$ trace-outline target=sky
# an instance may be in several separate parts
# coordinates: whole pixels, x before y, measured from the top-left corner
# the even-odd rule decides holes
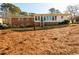
[[[15,3],[12,3],[21,8],[20,8],[22,11],[26,11],[26,12],[32,12],[32,13],[49,13],[49,10],[51,8],[59,9],[61,12],[64,12],[66,9],[68,5],[76,5],[79,4],[79,0],[27,0],[27,2],[24,3],[25,0],[16,0],[16,1],[19,1]],[[9,0],[9,1],[12,1],[11,3],[14,2],[15,0]],[[3,1],[3,0],[2,0]],[[19,2],[19,3],[18,3]],[[20,2],[21,2],[21,3]]]
[[[16,6],[20,7],[22,11],[25,11],[35,13],[49,13],[49,9],[55,7],[53,8],[58,9],[63,12],[64,11],[66,7],[62,6],[58,6],[61,4],[49,3],[18,3],[14,5],[16,5]]]
[[[62,1],[57,2],[59,1],[54,1],[51,3],[15,3],[16,6],[20,7],[22,11],[25,11],[35,13],[48,13],[50,8],[51,8],[55,7],[53,8],[58,9],[62,12],[64,12],[67,8],[68,5],[78,5],[79,4],[79,0],[78,1],[72,0],[67,1],[69,0],[60,0]]]

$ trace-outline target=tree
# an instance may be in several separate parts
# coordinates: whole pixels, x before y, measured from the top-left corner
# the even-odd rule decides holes
[[[78,13],[79,7],[78,5],[74,5],[74,6],[71,5],[67,7],[67,11],[71,14],[71,22],[74,23],[75,21],[76,20],[72,18],[75,18],[77,11]]]
[[[14,15],[21,12],[20,8],[12,4],[8,4],[9,6],[9,11]]]
[[[29,13],[29,16],[31,16],[35,14],[36,13]]]
[[[27,12],[21,12],[18,14],[25,16],[29,15],[28,14]]]
[[[55,10],[55,13],[62,13],[58,10]]]
[[[20,8],[12,4],[8,3],[5,3],[1,4],[1,9],[4,13],[5,11],[5,15],[7,12],[13,14],[11,15],[15,15],[17,13],[21,12]]]
[[[5,19],[4,22],[5,23],[8,21],[6,20],[11,18],[10,17],[15,15],[20,12],[21,12],[20,8],[14,5],[15,4],[6,3],[2,3],[1,5],[1,9],[3,12],[3,18]]]
[[[50,13],[55,13],[55,8],[51,8],[49,9]]]
[[[51,8],[49,9],[50,13],[54,14],[55,13],[61,13],[58,9],[56,10],[55,8]]]

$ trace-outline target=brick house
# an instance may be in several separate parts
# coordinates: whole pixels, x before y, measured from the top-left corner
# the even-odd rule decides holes
[[[39,26],[46,26],[56,24],[59,22],[63,21],[64,20],[68,20],[68,17],[71,15],[69,14],[34,14],[30,16],[13,16],[8,20],[9,22],[8,21],[9,25],[16,27],[17,25],[18,27],[21,26],[28,26],[26,25],[34,26],[32,25]]]

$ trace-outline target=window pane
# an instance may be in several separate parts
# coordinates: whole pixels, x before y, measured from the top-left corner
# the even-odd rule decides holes
[[[61,19],[63,19],[63,16],[61,16]]]
[[[41,15],[41,21],[43,21],[43,17]]]
[[[51,19],[50,15],[49,17],[49,21]]]
[[[47,16],[45,16],[46,21],[47,20]]]
[[[40,21],[40,16],[38,16],[38,20]]]
[[[57,18],[57,16],[55,16],[55,21]]]
[[[47,16],[47,20],[49,20],[49,16]]]
[[[52,16],[52,20],[54,20],[54,16]]]
[[[46,17],[44,15],[44,20],[46,20]]]
[[[51,20],[51,18],[53,17],[49,16],[49,20]]]
[[[35,20],[37,21],[37,16],[35,16]]]

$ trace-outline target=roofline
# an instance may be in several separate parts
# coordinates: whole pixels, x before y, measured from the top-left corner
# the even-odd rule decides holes
[[[39,15],[43,16],[47,16],[45,15],[50,16],[61,16],[59,15],[63,16],[67,16],[72,14],[63,14],[59,13],[61,14],[32,14],[35,16],[41,16]]]
[[[33,18],[33,16],[13,16],[10,18]]]

